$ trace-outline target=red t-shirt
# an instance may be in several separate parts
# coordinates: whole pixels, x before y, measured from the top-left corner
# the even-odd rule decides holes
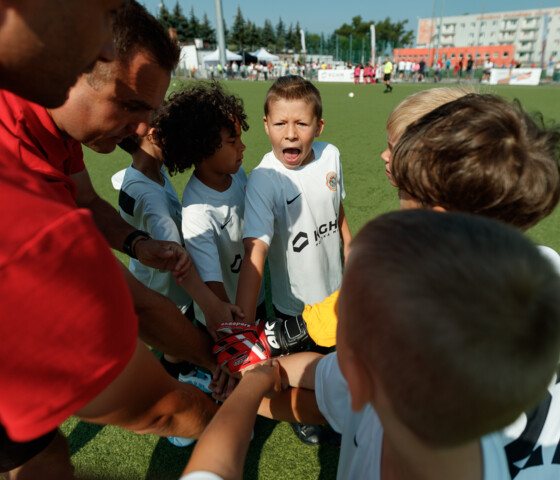
[[[81,144],[77,141],[64,139],[45,108],[37,104],[30,102],[4,90],[0,90],[0,144],[2,148],[1,152],[0,165],[6,164],[5,168],[23,164],[27,168],[37,172],[52,189],[49,198],[56,198],[67,204],[75,207],[77,191],[76,186],[69,176],[85,169]]]
[[[36,438],[53,429],[103,391],[125,367],[136,348],[138,324],[129,290],[109,246],[96,228],[88,211],[69,207],[44,197],[49,194],[40,178],[20,168],[1,169],[0,194],[2,235],[0,235],[0,392],[0,422],[14,441],[26,441]]]

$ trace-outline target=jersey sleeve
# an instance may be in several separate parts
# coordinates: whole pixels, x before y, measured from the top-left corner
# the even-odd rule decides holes
[[[194,205],[183,207],[182,214],[182,230],[185,246],[195,265],[203,282],[219,282],[223,283],[223,279],[220,262],[220,258],[213,225],[209,217],[204,210],[198,208]]]
[[[151,234],[153,238],[158,240],[173,241],[182,244],[183,242],[181,235],[175,222],[169,213],[167,202],[163,196],[154,192],[150,192],[140,196],[136,209],[141,209],[143,216],[143,222],[146,226],[147,231]]]
[[[246,191],[243,238],[256,238],[270,245],[274,232],[274,213],[275,189],[272,179],[265,169],[256,169],[251,174],[248,179]]]
[[[332,428],[339,433],[342,433],[345,418],[350,409],[351,401],[347,383],[340,370],[336,352],[334,352],[321,359],[317,366],[315,377],[315,393],[319,409]]]

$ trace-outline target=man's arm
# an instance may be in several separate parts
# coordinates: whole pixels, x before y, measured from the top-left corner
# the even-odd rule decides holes
[[[119,262],[123,274],[126,280],[133,299],[135,310],[139,319],[139,335],[142,340],[151,346],[164,353],[181,358],[208,369],[213,372],[217,365],[214,357],[211,352],[213,343],[212,338],[195,326],[183,315],[170,299],[146,287],[133,276],[126,267]]]
[[[268,253],[268,245],[264,242],[255,238],[244,238],[244,248],[245,252],[239,276],[236,303],[242,310],[245,314],[245,322],[249,324],[254,324],[255,320],[257,303],[262,281],[265,261]]]
[[[191,385],[178,382],[167,374],[155,356],[138,340],[135,352],[128,364],[118,377],[96,397],[78,411],[76,415],[86,421],[93,423],[117,425],[138,433],[151,433],[163,436],[177,436],[197,439],[218,409],[218,405],[199,389]]]
[[[91,182],[87,169],[77,173],[70,176],[77,186],[77,196],[76,203],[79,208],[86,208],[91,211],[96,225],[112,248],[123,252],[123,246],[128,236],[137,230],[127,223],[109,203],[101,198],[96,192]],[[178,282],[182,281],[190,271],[191,262],[185,250],[178,243],[154,240],[140,234],[130,242],[131,250],[142,263],[150,267],[172,271]]]

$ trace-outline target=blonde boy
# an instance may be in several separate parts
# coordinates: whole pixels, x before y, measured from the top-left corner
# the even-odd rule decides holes
[[[252,172],[247,185],[244,235],[245,255],[241,270],[236,303],[245,311],[247,323],[254,323],[256,303],[267,255],[271,274],[272,301],[279,317],[300,314],[305,305],[321,301],[339,288],[342,275],[342,264],[340,256],[340,239],[346,247],[350,240],[350,234],[341,201],[344,196],[341,165],[338,148],[326,143],[313,143],[321,135],[324,124],[320,94],[311,82],[296,76],[286,76],[278,79],[268,91],[265,102],[265,129],[271,141],[272,149]]]

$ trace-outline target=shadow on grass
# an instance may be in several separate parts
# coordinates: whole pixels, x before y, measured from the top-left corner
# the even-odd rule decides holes
[[[187,447],[178,447],[174,446],[165,438],[161,438],[157,443],[155,448],[152,453],[149,466],[145,478],[147,480],[176,480],[180,477],[193,450],[194,445]]]
[[[97,434],[105,427],[101,425],[92,424],[80,421],[67,437],[71,455],[76,454],[85,446],[97,436]]]
[[[182,448],[171,445],[166,438],[161,438],[158,442],[152,454],[146,476],[146,480],[175,480],[180,477],[193,451],[194,445]],[[253,480],[258,478],[258,470],[261,452],[266,441],[273,431],[278,422],[261,417],[258,417],[254,429],[254,438],[251,442],[245,464],[245,474],[244,478]]]
[[[244,479],[249,480],[256,480],[258,477],[258,473],[261,454],[264,446],[266,442],[276,427],[279,422],[259,416],[257,417],[254,428],[254,439],[251,441],[244,466]]]

